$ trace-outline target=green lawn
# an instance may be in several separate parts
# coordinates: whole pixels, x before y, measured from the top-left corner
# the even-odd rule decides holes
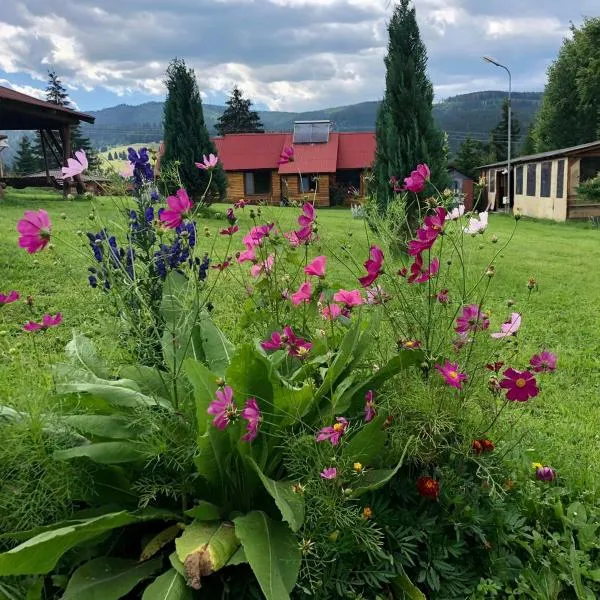
[[[599,490],[600,430],[600,277],[600,232],[581,225],[540,222],[522,219],[518,224],[516,235],[498,262],[489,304],[503,314],[494,316],[497,322],[510,312],[505,303],[510,297],[516,301],[515,309],[524,311],[521,342],[525,356],[547,346],[559,355],[559,370],[545,381],[543,392],[520,422],[533,460],[553,465],[578,488]],[[36,408],[51,400],[49,366],[61,359],[63,347],[75,329],[93,338],[105,357],[116,365],[123,356],[116,339],[117,325],[102,309],[98,291],[88,288],[86,268],[91,264],[86,252],[87,239],[81,233],[111,222],[116,210],[112,198],[64,201],[53,193],[11,190],[0,204],[0,292],[16,289],[24,296],[33,295],[33,310],[23,302],[0,309],[0,375],[1,403]],[[352,220],[348,210],[319,210],[319,226],[324,235],[322,251],[343,257],[343,245],[360,264],[366,257],[368,245],[364,221]],[[52,250],[31,257],[17,247],[15,224],[26,208],[46,208],[53,219],[55,236]],[[484,265],[491,253],[507,240],[514,227],[513,218],[492,215],[488,234],[471,242],[476,264]],[[65,325],[44,336],[25,336],[19,328],[33,314],[62,311]],[[232,331],[239,316],[238,299],[229,293],[226,284],[215,302],[215,318],[225,329]],[[207,219],[200,221],[200,234],[206,226],[212,235],[200,239],[216,260],[224,258],[227,240],[215,234],[224,224],[223,220]],[[292,227],[299,212],[295,209],[263,208],[263,218],[275,219],[286,227]],[[348,259],[342,264],[330,259],[330,267],[339,281],[354,287],[353,276],[357,271]],[[525,305],[528,296],[527,281],[533,276],[539,285]],[[243,232],[250,223],[247,207],[239,223]],[[493,233],[500,239],[495,247],[490,244]],[[237,238],[230,255],[242,246]]]

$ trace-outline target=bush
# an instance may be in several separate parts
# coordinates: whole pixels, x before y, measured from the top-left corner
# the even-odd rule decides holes
[[[581,202],[592,203],[600,203],[600,172],[594,177],[589,179],[579,184],[576,190],[578,197]]]

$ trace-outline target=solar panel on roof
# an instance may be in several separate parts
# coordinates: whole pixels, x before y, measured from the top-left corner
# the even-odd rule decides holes
[[[330,122],[326,121],[321,121],[317,122],[296,122],[294,125],[294,135],[293,140],[294,144],[325,143],[329,141]]]

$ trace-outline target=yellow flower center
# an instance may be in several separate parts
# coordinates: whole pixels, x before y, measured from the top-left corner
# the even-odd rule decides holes
[[[334,431],[339,432],[339,431],[343,431],[344,428],[342,424],[340,423],[336,423],[333,427]]]
[[[353,469],[358,473],[362,472],[363,468],[363,465],[359,462],[357,462],[353,464]]]
[[[527,384],[526,380],[523,378],[518,378],[515,383],[515,385],[519,388],[524,388]]]
[[[448,373],[448,377],[454,380],[458,379],[459,375],[456,371],[449,371]]]
[[[409,348],[414,346],[414,341],[407,341],[405,344],[405,346]]]
[[[373,513],[371,508],[369,507],[365,507],[363,510],[363,516],[365,519],[369,519],[371,518]]]
[[[298,349],[298,355],[302,357],[303,356],[307,355],[309,351],[307,347],[303,346],[299,348]]]
[[[541,463],[535,462],[533,463],[532,464],[532,468],[536,470],[543,467],[543,465]]]

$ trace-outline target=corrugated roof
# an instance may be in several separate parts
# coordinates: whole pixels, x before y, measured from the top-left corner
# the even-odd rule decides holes
[[[288,134],[282,133],[250,133],[246,134],[229,134],[223,137],[217,137],[212,140],[216,147],[218,155],[226,171],[237,171],[263,169],[276,169],[285,141]]]
[[[375,160],[376,142],[374,132],[350,132],[339,134],[339,143],[337,169],[363,169],[371,167]]]
[[[279,174],[296,174],[299,172],[306,174],[313,173],[335,173],[337,169],[338,147],[339,133],[331,133],[329,136],[329,141],[325,143],[303,144],[298,144],[294,145],[294,158],[293,162],[279,165]],[[284,147],[293,146],[292,142],[293,138],[292,134],[287,134],[284,143]]]
[[[596,141],[571,147],[536,154],[517,157],[511,160],[511,165],[529,162],[533,162],[548,158],[553,158],[575,154],[588,150],[600,149],[600,140]],[[507,166],[507,160],[480,166],[478,169],[483,169],[497,167],[503,167]]]

